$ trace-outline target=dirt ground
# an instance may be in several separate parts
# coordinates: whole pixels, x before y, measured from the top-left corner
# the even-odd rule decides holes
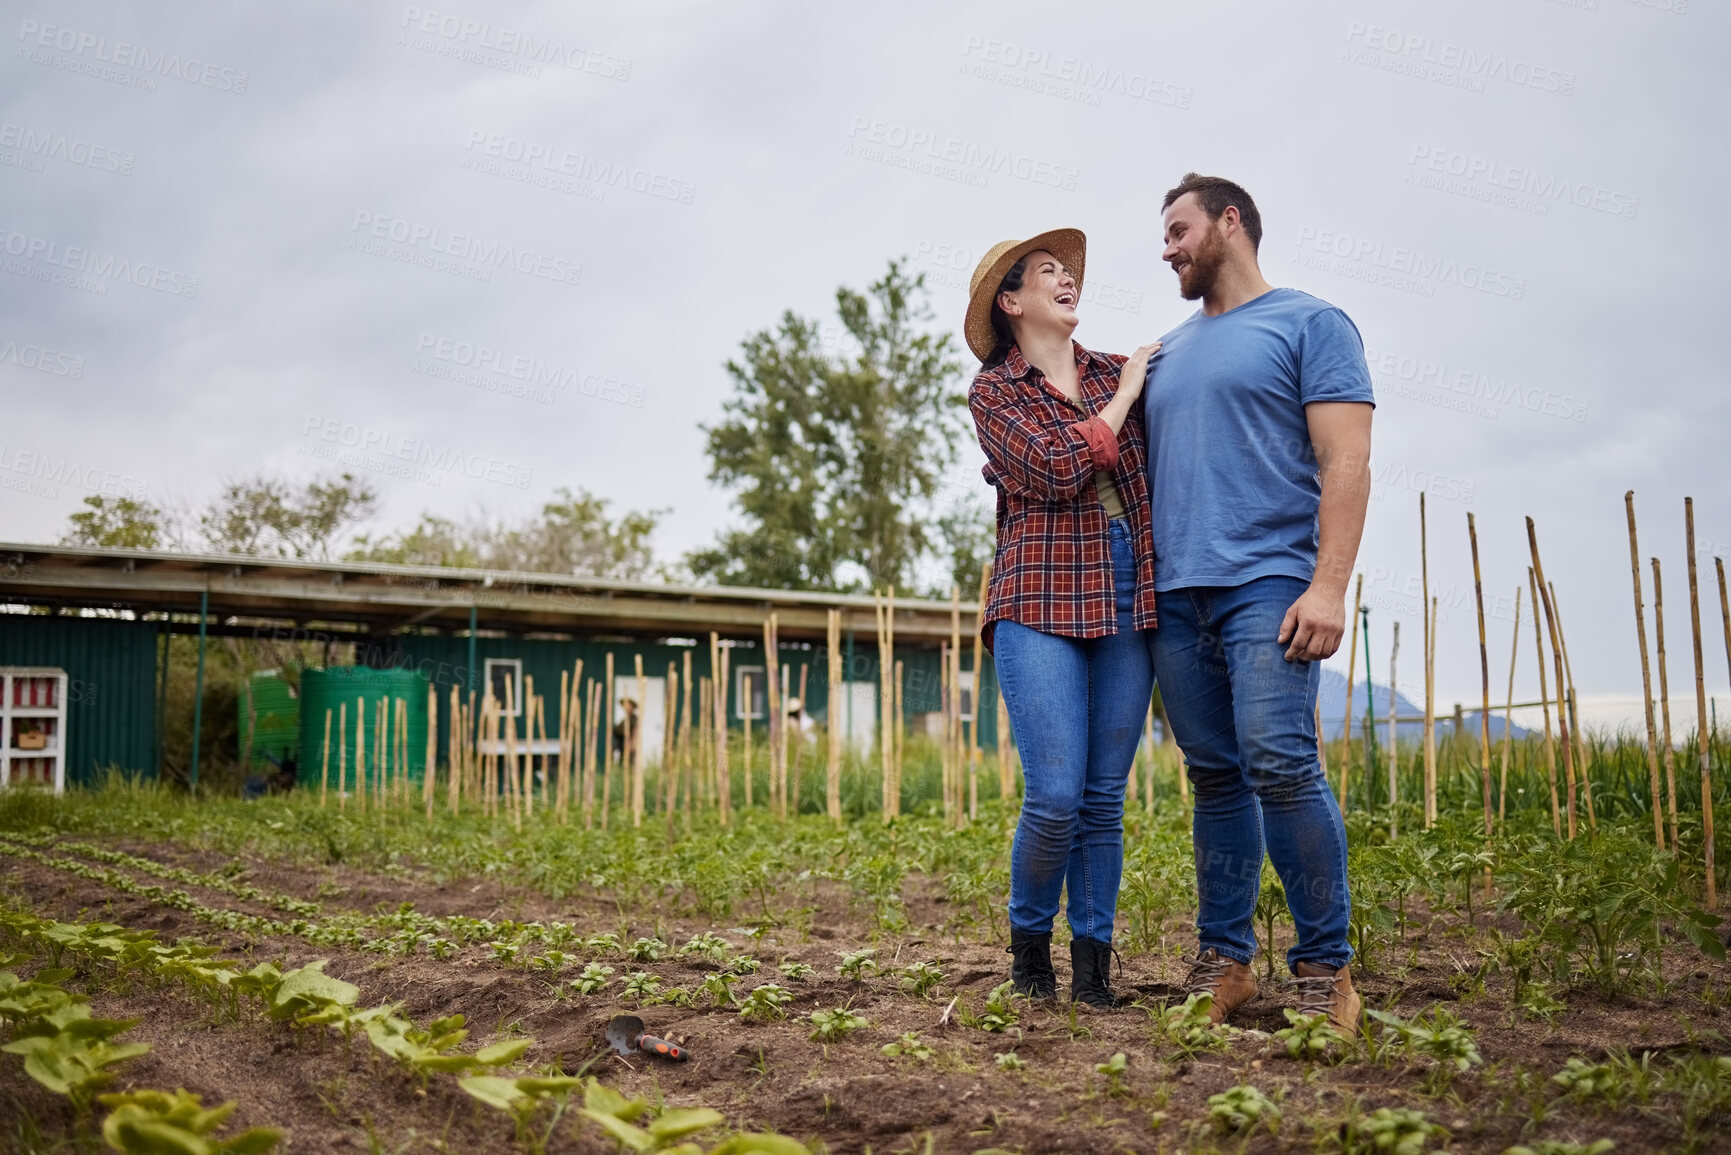
[[[910,934],[873,940],[869,913],[851,910],[844,892],[821,889],[797,927],[770,928],[756,945],[677,901],[626,913],[599,897],[558,903],[490,881],[427,882],[336,867],[318,870],[247,859],[239,878],[264,891],[323,901],[326,912],[391,910],[406,902],[424,914],[573,922],[585,930],[657,936],[675,945],[706,931],[722,935],[764,962],[737,990],[774,980],[796,996],[785,1021],[752,1024],[726,1008],[651,1006],[638,1010],[653,1033],[684,1037],[692,1057],[686,1064],[609,1055],[601,1038],[608,1017],[636,1007],[619,996],[623,973],[648,969],[669,986],[696,988],[715,964],[676,956],[646,964],[615,957],[609,989],[581,996],[563,986],[581,964],[549,982],[469,946],[447,961],[316,948],[293,936],[251,940],[39,863],[0,858],[0,895],[41,915],[67,921],[102,920],[220,945],[225,957],[295,966],[326,957],[328,972],[360,986],[362,1006],[392,1000],[417,1024],[462,1012],[476,1042],[527,1034],[537,1041],[524,1061],[538,1069],[595,1074],[611,1087],[667,1105],[715,1107],[737,1128],[780,1131],[833,1152],[1326,1150],[1348,1112],[1412,1106],[1449,1129],[1448,1150],[1500,1152],[1517,1143],[1614,1139],[1618,1151],[1683,1149],[1683,1124],[1665,1100],[1611,1111],[1563,1101],[1547,1080],[1571,1056],[1600,1061],[1613,1050],[1724,1052],[1726,969],[1683,947],[1669,952],[1668,990],[1660,997],[1611,1001],[1577,990],[1552,1025],[1516,1014],[1503,976],[1472,982],[1492,922],[1437,918],[1386,959],[1390,969],[1354,973],[1366,1005],[1409,1015],[1440,1002],[1474,1029],[1486,1064],[1427,1096],[1422,1071],[1397,1060],[1308,1065],[1286,1058],[1270,1039],[1293,1000],[1274,982],[1232,1019],[1239,1031],[1223,1051],[1186,1056],[1158,1035],[1146,1010],[1072,1014],[1068,1004],[1026,1006],[1012,1030],[999,1034],[961,1025],[951,1000],[976,1010],[1009,970],[1003,947],[936,933],[953,921],[937,887],[909,880]],[[97,1015],[142,1020],[128,1036],[154,1049],[126,1067],[119,1086],[190,1089],[213,1102],[239,1100],[235,1126],[273,1125],[288,1133],[282,1151],[511,1150],[510,1123],[466,1097],[451,1076],[435,1076],[424,1090],[360,1041],[296,1036],[249,1010],[236,1021],[172,987],[114,989],[96,974],[69,984],[90,993]],[[94,1150],[86,1122],[0,1057],[0,1150]],[[1174,921],[1165,951],[1124,956],[1116,987],[1151,1007],[1179,999],[1188,929]],[[1285,1123],[1245,1141],[1210,1130],[1206,1099],[1244,1082],[1280,1101]],[[947,977],[923,999],[902,992],[888,975],[853,983],[836,972],[840,954],[869,945],[887,966],[934,960]],[[106,842],[115,849],[204,872],[234,868],[234,860],[165,846]],[[555,1128],[550,1151],[608,1152],[616,1145],[569,1111]],[[847,1006],[870,1024],[828,1046],[810,1040],[809,1013]],[[927,1063],[881,1053],[909,1030],[937,1052]],[[193,898],[214,907],[282,917],[264,907],[189,886]],[[1731,1118],[1711,1118],[1695,1149],[1731,1149]],[[1095,1068],[1121,1050],[1129,1064],[1120,1089]],[[804,982],[783,977],[775,965],[791,959],[814,968]],[[1026,1068],[1001,1070],[994,1056],[1014,1051]],[[1068,952],[1053,950],[1064,985]]]

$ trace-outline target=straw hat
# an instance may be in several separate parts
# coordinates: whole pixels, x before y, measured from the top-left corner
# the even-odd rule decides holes
[[[982,361],[989,356],[998,342],[991,325],[991,311],[997,288],[1012,266],[1032,252],[1042,250],[1050,252],[1063,263],[1075,281],[1079,297],[1084,274],[1086,239],[1082,230],[1063,228],[1042,233],[1022,241],[1008,240],[999,243],[986,252],[972,275],[964,331],[965,338],[970,348]]]

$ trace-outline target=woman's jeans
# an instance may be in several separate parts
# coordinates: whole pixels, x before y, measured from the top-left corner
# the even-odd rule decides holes
[[[1009,921],[1012,928],[1032,935],[1050,932],[1066,885],[1069,893],[1067,916],[1075,939],[1110,943],[1122,871],[1123,807],[1127,778],[1151,701],[1152,673],[1145,632],[1133,630],[1135,567],[1128,522],[1114,518],[1109,525],[1116,594],[1117,633],[1096,638],[1075,638],[1046,634],[1005,619],[995,625],[994,650],[998,678],[1024,768],[1024,798],[1011,856]]]
[[[1346,837],[1342,820],[1319,765],[1315,719],[1320,663],[1286,660],[1278,636],[1283,617],[1309,584],[1297,578],[1270,576],[1235,587],[1186,588],[1157,594],[1158,629],[1147,634],[1165,710],[1186,760],[1195,798],[1193,828],[1198,882],[1200,947],[1248,964],[1257,949],[1253,920],[1265,850],[1280,879],[1296,930],[1296,945],[1286,953],[1289,967],[1303,961],[1338,968],[1350,960]]]

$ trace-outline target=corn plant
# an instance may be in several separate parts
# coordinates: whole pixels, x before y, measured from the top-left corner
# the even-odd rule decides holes
[[[784,1008],[793,1001],[793,996],[778,984],[766,983],[751,990],[740,1006],[739,1014],[742,1019],[753,1022],[765,1022],[784,1018],[787,1012]]]
[[[131,1155],[161,1155],[165,1153],[186,1153],[190,1155],[260,1155],[275,1148],[282,1136],[279,1130],[260,1126],[226,1138],[214,1135],[238,1107],[234,1100],[209,1109],[202,1108],[200,1096],[181,1090],[173,1093],[145,1090],[121,1094],[100,1095],[101,1104],[111,1109],[102,1123],[102,1135],[112,1149]]]
[[[809,1018],[814,1028],[809,1037],[813,1041],[825,1043],[837,1042],[854,1031],[868,1025],[868,1020],[843,1007],[832,1011],[813,1011]]]
[[[1272,1132],[1277,1131],[1282,1114],[1277,1104],[1252,1085],[1240,1085],[1209,1097],[1207,1101],[1208,1116],[1215,1129],[1224,1134],[1246,1135],[1259,1127]]]

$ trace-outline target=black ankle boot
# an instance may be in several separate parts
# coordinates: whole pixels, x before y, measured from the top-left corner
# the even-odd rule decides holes
[[[1017,993],[1036,1000],[1050,1000],[1056,998],[1057,989],[1055,972],[1052,965],[1050,953],[1051,933],[1031,934],[1011,928],[1010,945],[1006,952],[1013,955],[1011,978]]]
[[[1116,1010],[1123,1004],[1110,987],[1110,966],[1115,952],[1109,943],[1078,939],[1073,939],[1070,946],[1072,963],[1072,1002],[1103,1010]]]

